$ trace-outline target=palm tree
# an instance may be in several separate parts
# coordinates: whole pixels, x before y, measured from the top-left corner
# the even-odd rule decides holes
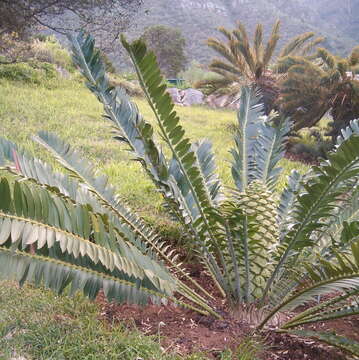
[[[221,76],[218,78],[200,82],[196,86],[200,88],[205,89],[208,94],[215,93],[219,95],[226,94],[232,97],[239,94],[241,86],[254,83],[262,92],[263,100],[265,107],[265,113],[268,114],[273,109],[279,90],[276,84],[277,80],[275,75],[270,68],[280,37],[279,33],[280,29],[280,23],[278,20],[274,25],[270,36],[266,44],[264,44],[263,37],[263,28],[262,24],[257,24],[254,36],[253,44],[251,44],[244,25],[239,22],[234,30],[230,31],[222,27],[218,28],[219,32],[226,38],[226,42],[215,38],[208,39],[207,43],[215,52],[221,56],[221,59],[215,58],[209,65],[210,70]],[[323,38],[314,38],[314,33],[309,32],[298,36],[293,39],[280,50],[279,57],[297,54],[307,55]]]
[[[282,110],[286,115],[291,116],[294,122],[294,130],[298,130],[304,127],[310,127],[318,123],[323,116],[329,111],[333,119],[332,128],[328,134],[335,140],[341,130],[347,126],[351,120],[359,117],[359,83],[357,75],[359,72],[359,47],[355,47],[347,58],[343,58],[333,55],[327,50],[322,48],[318,49],[317,54],[310,60],[299,56],[286,56],[279,60],[278,67],[278,72],[286,74],[281,83],[281,93],[279,101]]]

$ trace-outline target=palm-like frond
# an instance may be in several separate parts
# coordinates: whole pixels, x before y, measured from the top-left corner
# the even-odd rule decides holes
[[[209,69],[214,72],[219,73],[219,71],[222,71],[230,73],[228,74],[236,77],[238,77],[236,78],[243,76],[243,74],[238,68],[238,66],[235,66],[224,62],[220,60],[213,60],[209,66]]]
[[[236,148],[232,149],[231,153],[233,157],[232,170],[232,175],[236,185],[240,191],[244,191],[254,174],[253,167],[253,160],[252,158],[256,141],[258,135],[258,124],[260,116],[263,116],[263,105],[259,103],[260,94],[253,89],[247,87],[243,87],[242,90],[238,115],[238,122],[237,131],[235,135],[235,140]]]
[[[334,346],[346,352],[355,356],[359,355],[359,343],[346,337],[336,335],[332,333],[329,333],[306,330],[291,330],[287,332],[297,336],[303,337],[307,337],[318,340],[332,346]]]
[[[272,32],[265,49],[263,57],[263,62],[264,66],[268,66],[274,53],[277,44],[279,40],[280,22],[281,21],[276,21],[276,22],[273,26]]]
[[[325,38],[323,37],[319,37],[315,39],[314,39],[311,41],[300,50],[300,54],[309,58],[314,58],[312,57],[316,55],[310,55],[317,47],[317,46],[325,41]]]
[[[298,195],[295,209],[293,215],[293,223],[290,229],[283,238],[283,244],[285,248],[267,285],[267,292],[271,286],[290,256],[312,244],[311,236],[313,232],[320,230],[328,225],[324,220],[334,216],[334,211],[339,205],[339,201],[346,192],[350,189],[347,180],[359,175],[359,154],[358,150],[359,140],[358,136],[354,135],[339,146],[336,152],[327,156],[329,160],[320,167],[313,169],[313,175],[303,184],[302,191]]]
[[[281,51],[279,57],[283,57],[287,56],[291,54],[298,53],[304,44],[305,44],[315,36],[316,35],[312,32],[308,32],[298,36],[293,39],[288,43],[286,45]],[[315,45],[321,42],[317,39],[315,39]],[[311,42],[310,47],[314,46]]]
[[[264,52],[263,45],[263,26],[260,24],[258,24],[255,31],[254,42],[254,46],[256,61],[258,62],[259,60],[260,62],[263,57],[263,50]]]
[[[105,282],[120,301],[123,296],[136,302],[137,296],[125,293],[131,291],[131,287],[138,290],[137,295],[143,293],[138,299],[142,302],[147,290],[158,297],[162,293],[167,296],[171,295],[176,288],[176,282],[167,271],[149,258],[143,255],[132,246],[127,244],[116,234],[111,225],[106,223],[102,217],[90,211],[86,206],[76,206],[41,187],[15,182],[13,189],[4,177],[0,184],[1,203],[0,208],[0,245],[3,258],[11,262],[11,255],[22,268],[21,279],[34,279],[33,276],[39,277],[37,282],[41,281],[44,270],[49,271],[45,264],[49,263],[54,269],[59,265],[59,275],[55,272],[46,274],[49,283],[58,283],[59,289],[78,278],[73,285],[78,288],[85,287],[88,281],[88,286],[96,286],[93,290],[95,296]],[[5,276],[11,275],[11,270],[2,269]],[[35,259],[34,263],[28,259]],[[125,292],[121,296],[121,289]],[[83,281],[77,282],[83,277]]]
[[[245,60],[247,65],[252,73],[253,74],[255,73],[256,69],[256,63],[252,49],[251,49],[249,40],[245,27],[242,23],[238,22],[237,29],[233,30],[233,34],[237,39],[237,44],[239,51],[241,55]]]
[[[327,50],[323,48],[319,48],[315,54],[310,56],[286,56],[280,59],[276,69],[279,73],[287,73],[287,76],[282,79],[281,84],[281,95],[279,98],[279,105],[284,113],[292,117],[294,125],[294,130],[298,130],[304,127],[309,127],[315,125],[328,111],[334,120],[330,125],[333,128],[326,135],[332,136],[333,144],[341,130],[347,126],[349,122],[359,116],[359,103],[357,100],[358,96],[354,89],[357,82],[354,78],[355,70],[354,60],[350,56],[347,58],[341,58],[332,54]]]
[[[358,294],[359,290],[359,245],[357,241],[351,245],[351,256],[336,254],[336,261],[329,262],[322,259],[318,265],[306,265],[306,276],[304,281],[299,281],[299,291],[294,292],[287,294],[283,301],[270,312],[263,321],[260,326],[261,327],[277,313],[294,309],[314,299],[318,296],[337,292],[344,293],[344,295],[337,296],[326,302],[306,311],[283,325],[283,328],[294,327],[304,323],[323,321],[342,317],[358,313],[358,306],[348,306],[342,301]]]
[[[121,200],[115,193],[114,188],[107,184],[107,178],[102,176],[96,177],[90,164],[82,159],[78,153],[72,150],[70,146],[53,135],[46,133],[41,133],[42,138],[38,137],[39,141],[48,148],[60,159],[62,164],[75,175],[78,181],[64,174],[53,172],[49,165],[21,151],[11,142],[0,138],[0,152],[2,160],[0,166],[10,162],[17,166],[10,168],[11,172],[24,179],[34,180],[41,185],[45,185],[52,191],[60,191],[59,196],[68,197],[75,203],[91,206],[98,213],[109,216],[114,225],[114,231],[141,251],[155,259],[165,260],[172,270],[184,277],[206,295],[211,296],[190,277],[177,261],[178,254],[150,228],[133,212],[123,204]],[[179,288],[185,288],[186,293],[191,293],[183,283],[179,282]]]
[[[357,47],[354,47],[350,55],[348,60],[349,64],[349,65],[354,67],[358,65],[359,63],[359,46],[355,46]]]
[[[282,169],[276,165],[283,158],[285,150],[285,145],[290,128],[290,123],[288,118],[284,118],[277,119],[269,117],[267,120],[262,123],[258,130],[259,134],[254,147],[254,155],[256,164],[255,168],[256,170],[255,179],[259,180],[265,184],[266,184],[269,189],[274,190],[278,177],[280,174]]]
[[[191,220],[188,204],[184,203],[186,199],[178,195],[182,192],[181,186],[169,172],[170,166],[154,139],[152,126],[141,117],[136,106],[119,90],[111,90],[94,47],[94,41],[92,37],[79,34],[76,38],[72,38],[75,63],[79,65],[83,73],[89,81],[88,86],[97,96],[104,106],[107,116],[115,125],[119,133],[119,140],[126,142],[130,147],[136,159],[140,160],[145,169],[162,193],[170,210],[184,225],[188,225],[189,233],[195,233],[195,238],[203,247],[203,242],[212,230],[212,222],[207,222],[208,228],[204,230],[203,225],[207,219],[201,222],[202,216]],[[145,57],[149,63],[145,65],[146,75],[143,79],[142,85],[146,88],[146,94],[151,100],[152,109],[156,110],[157,102],[162,96],[166,99],[156,111],[157,118],[163,131],[161,135],[167,134],[167,143],[174,152],[174,159],[180,166],[180,170],[184,177],[187,188],[190,183],[191,192],[198,212],[202,214],[203,210],[199,205],[203,206],[206,200],[208,206],[212,206],[210,191],[205,181],[198,183],[202,178],[195,152],[190,157],[188,151],[192,148],[189,140],[184,138],[184,133],[178,124],[179,119],[173,110],[173,106],[168,94],[164,95],[164,85],[153,53],[147,53],[140,41],[133,45],[127,44],[124,39],[124,43],[131,55],[133,61],[138,61],[135,66],[139,72],[145,69],[137,64],[141,61],[134,56]],[[159,254],[165,261],[169,261],[172,266],[184,276],[189,277],[174,261],[175,251],[168,246],[164,241],[158,242],[146,238],[145,242],[154,252]],[[206,292],[192,279],[188,279],[203,291]],[[101,197],[99,187],[94,193]],[[147,88],[149,78],[151,85]],[[153,72],[147,71],[150,67]],[[161,250],[167,249],[167,253]]]
[[[288,176],[287,187],[283,191],[281,195],[279,204],[278,209],[278,221],[281,232],[287,231],[287,227],[290,220],[288,219],[290,218],[292,209],[295,209],[294,204],[296,197],[301,185],[302,175],[298,172],[296,170],[292,170],[291,174]]]
[[[233,94],[231,83],[243,83],[247,85],[256,85],[262,92],[267,116],[275,106],[279,91],[276,85],[276,78],[270,68],[279,39],[280,22],[278,20],[273,26],[271,34],[266,44],[263,43],[263,27],[260,23],[256,27],[253,43],[249,40],[247,32],[243,24],[239,22],[234,30],[230,31],[222,27],[218,30],[224,35],[226,41],[224,42],[218,39],[210,38],[207,42],[208,46],[215,50],[223,59],[215,59],[210,63],[209,68],[214,72],[221,76],[225,81],[215,81],[210,84],[206,82],[196,85],[207,90],[209,87],[212,94]],[[297,37],[284,47],[281,53],[285,57],[299,53],[301,49],[301,54],[310,52],[317,44],[321,42],[322,38],[313,39],[314,33],[306,33]],[[282,71],[284,67],[282,64]]]
[[[207,41],[207,45],[217,52],[218,54],[222,56],[230,63],[235,64],[238,62],[238,58],[236,53],[232,51],[230,47],[218,40],[213,38],[209,38]]]
[[[312,324],[317,322],[321,322],[334,320],[349,316],[356,315],[359,313],[359,309],[358,305],[355,301],[355,297],[359,294],[359,290],[357,289],[353,291],[345,292],[339,296],[335,296],[328,301],[324,301],[306,310],[301,312],[282,325],[282,329],[290,329],[307,324]],[[354,300],[354,304],[350,304],[350,300]]]
[[[289,69],[293,66],[298,65],[303,65],[305,64],[309,66],[312,66],[311,62],[303,57],[298,56],[288,55],[289,56],[281,57],[278,61],[278,62],[275,67],[275,69],[278,73],[282,74],[287,73]]]
[[[178,166],[187,188],[193,198],[195,206],[199,216],[193,221],[191,230],[195,230],[198,236],[196,238],[198,245],[205,257],[206,264],[210,270],[213,277],[224,286],[224,281],[221,276],[221,272],[217,265],[212,258],[213,254],[220,252],[222,233],[222,227],[221,220],[204,179],[193,148],[189,139],[185,137],[185,131],[179,123],[179,119],[174,109],[174,106],[169,95],[166,91],[154,54],[151,52],[147,52],[146,46],[139,40],[129,45],[123,37],[122,41],[131,58],[147,99],[159,126],[160,133],[171,152],[174,160]]]
[[[334,57],[330,52],[323,48],[319,48],[317,54],[317,55],[323,62],[328,68],[332,69],[335,67],[336,63],[336,61]]]

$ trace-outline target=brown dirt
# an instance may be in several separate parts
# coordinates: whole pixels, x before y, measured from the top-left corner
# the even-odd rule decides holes
[[[191,274],[209,292],[216,295],[218,300],[211,304],[223,316],[223,320],[218,320],[213,317],[201,315],[193,311],[172,305],[164,306],[149,305],[145,307],[140,307],[132,305],[120,305],[108,303],[101,294],[97,300],[101,307],[101,317],[111,324],[116,323],[124,324],[129,328],[135,328],[147,335],[160,335],[161,343],[166,352],[170,351],[181,355],[185,355],[200,351],[207,354],[210,359],[218,359],[220,353],[229,348],[235,350],[244,338],[251,335],[252,331],[248,323],[241,321],[231,316],[223,301],[213,287],[212,283],[207,275],[195,266],[190,269]],[[286,334],[282,334],[268,330],[262,333],[266,351],[261,356],[261,360],[339,360],[346,358],[331,347],[306,338],[302,338]],[[359,316],[324,324],[319,323],[307,328],[320,331],[331,329],[338,333],[359,341]]]
[[[289,150],[287,150],[284,156],[285,156],[286,159],[297,162],[300,162],[310,166],[311,165],[318,165],[320,162],[320,160],[312,155],[304,152],[300,154],[293,153]]]

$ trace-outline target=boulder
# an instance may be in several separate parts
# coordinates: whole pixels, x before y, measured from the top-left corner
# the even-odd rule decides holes
[[[181,96],[182,94],[182,104],[185,106],[199,105],[204,103],[204,94],[200,91],[195,89],[189,88],[190,89],[183,90]]]
[[[180,92],[177,88],[168,88],[167,91],[171,97],[173,102],[176,104],[182,104]]]
[[[236,110],[239,108],[239,96],[227,95],[220,95],[222,96],[214,95],[209,95],[206,99],[205,101],[208,106],[214,108],[226,108]]]

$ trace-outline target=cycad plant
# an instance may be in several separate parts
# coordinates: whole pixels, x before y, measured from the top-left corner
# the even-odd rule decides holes
[[[216,58],[209,64],[209,69],[221,77],[200,82],[196,86],[206,90],[209,94],[214,93],[220,95],[224,94],[229,95],[229,99],[236,99],[243,85],[254,84],[262,93],[266,115],[272,110],[279,91],[277,84],[277,79],[271,68],[273,64],[273,59],[275,55],[281,57],[298,54],[307,55],[318,44],[324,40],[321,37],[315,38],[315,34],[311,32],[301,34],[291,40],[276,54],[277,47],[280,36],[280,23],[278,20],[273,26],[272,31],[266,44],[264,42],[263,26],[259,23],[256,27],[252,45],[244,25],[238,21],[237,27],[232,31],[221,27],[217,29],[225,38],[225,42],[219,39],[213,38],[208,39],[207,43],[221,58]]]
[[[334,143],[336,138],[342,129],[349,125],[350,121],[359,117],[359,82],[358,78],[359,70],[359,47],[355,47],[347,58],[332,55],[328,50],[322,48],[318,49],[317,53],[311,60],[300,56],[289,56],[281,58],[278,65],[278,71],[286,74],[281,84],[281,91],[279,103],[283,112],[291,116],[294,123],[294,129],[298,130],[304,127],[310,127],[318,123],[327,112],[330,112],[333,119],[331,126],[331,131],[327,134],[332,137]]]
[[[192,143],[185,134],[166,89],[154,56],[140,40],[130,44],[122,41],[131,58],[157,124],[157,128],[170,156],[156,143],[154,127],[142,117],[136,106],[122,90],[109,87],[102,62],[91,37],[81,34],[72,40],[75,63],[86,78],[88,87],[104,105],[105,115],[112,124],[117,139],[127,145],[135,160],[139,161],[162,195],[168,212],[181,223],[193,245],[198,258],[234,314],[250,322],[258,330],[272,324],[279,330],[304,335],[303,325],[359,314],[359,306],[354,301],[359,292],[359,224],[358,220],[359,126],[355,121],[339,139],[337,148],[320,167],[314,167],[305,177],[293,171],[283,194],[277,194],[276,187],[281,168],[277,165],[283,155],[286,136],[290,128],[290,120],[265,116],[257,90],[245,87],[242,92],[237,131],[232,152],[232,171],[235,187],[226,189],[218,178],[210,142],[205,140]],[[212,303],[213,294],[209,293],[187,274],[176,253],[176,249],[165,243],[135,214],[125,206],[105,177],[96,173],[92,166],[67,144],[52,134],[41,132],[33,139],[52,153],[67,172],[59,173],[43,162],[31,156],[4,138],[0,144],[0,165],[13,176],[2,178],[0,188],[0,274],[4,277],[44,284],[57,292],[69,287],[72,292],[80,290],[93,299],[101,288],[109,300],[139,304],[169,302],[191,308],[204,314],[220,317],[220,311]],[[329,334],[307,333],[355,354],[359,353],[357,343]],[[318,296],[332,295],[323,302],[318,302]]]

